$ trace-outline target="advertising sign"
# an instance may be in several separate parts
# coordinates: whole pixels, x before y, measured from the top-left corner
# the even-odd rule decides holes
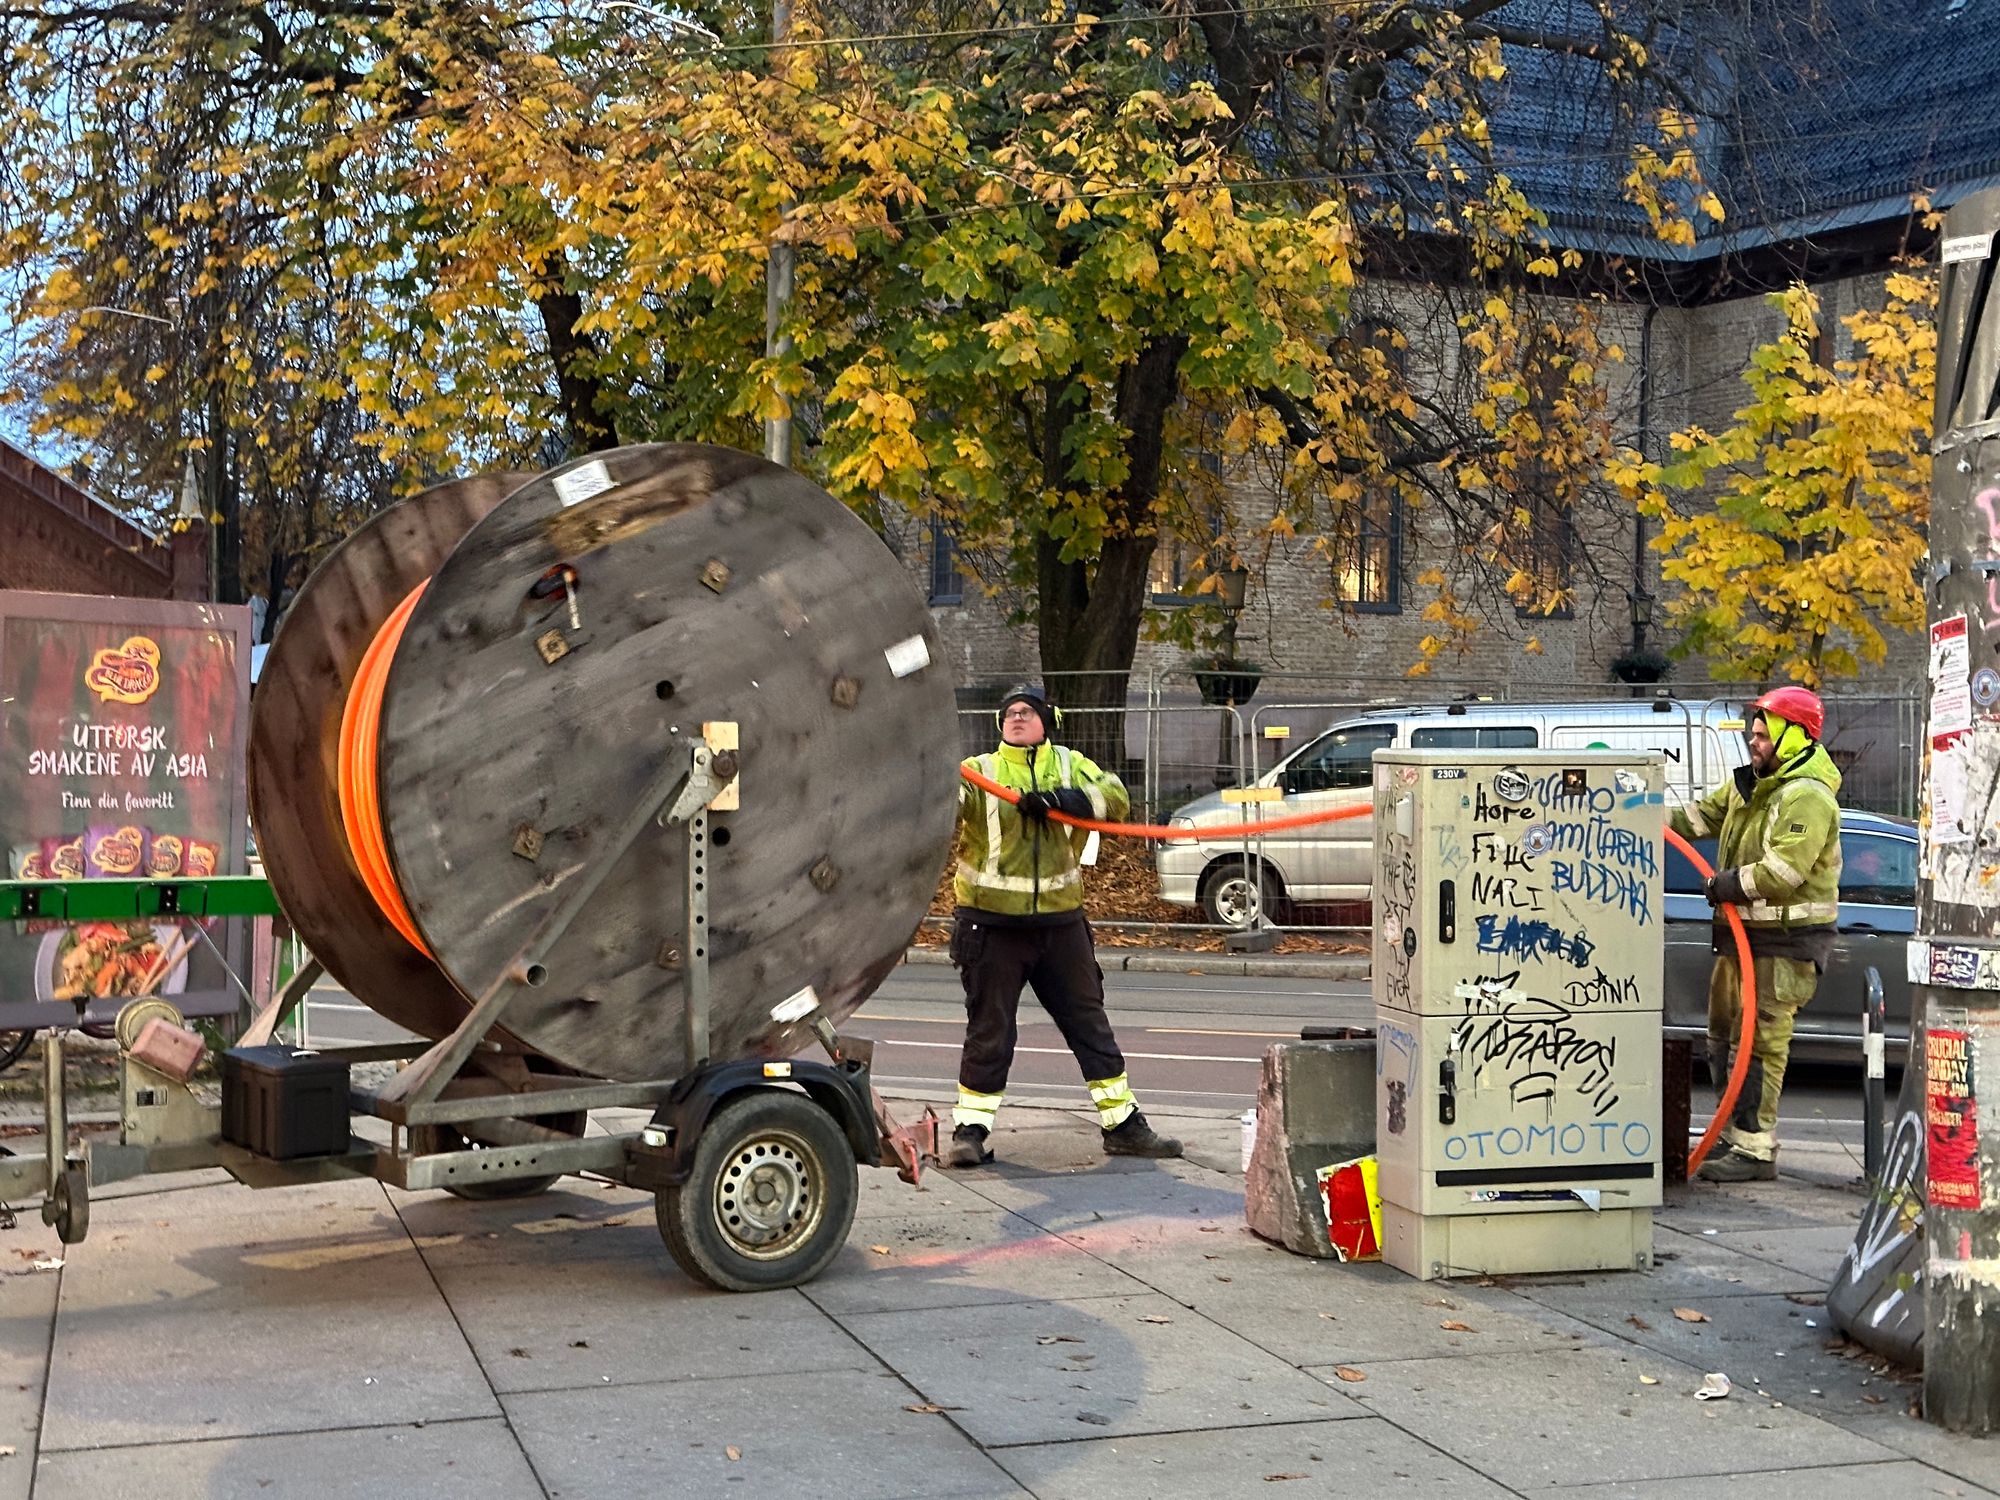
[[[135,878],[243,874],[247,868],[244,750],[248,711],[249,611],[242,606],[0,591],[0,850],[9,879]],[[88,1000],[90,1020],[109,1021],[130,998],[157,993],[191,1016],[231,1013],[239,1002],[222,964],[241,969],[242,922],[24,923],[0,930],[0,1030],[72,1021],[77,998]]]

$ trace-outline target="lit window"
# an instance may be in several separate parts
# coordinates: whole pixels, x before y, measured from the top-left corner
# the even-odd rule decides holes
[[[1392,491],[1377,491],[1347,510],[1335,535],[1334,594],[1336,599],[1359,612],[1399,613],[1400,607],[1402,506],[1400,496]]]

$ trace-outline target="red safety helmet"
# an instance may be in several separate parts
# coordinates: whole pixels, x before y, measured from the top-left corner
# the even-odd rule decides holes
[[[1755,701],[1755,709],[1768,711],[1789,724],[1800,725],[1813,740],[1819,740],[1823,729],[1825,712],[1821,699],[1808,689],[1797,686],[1783,686],[1769,691]]]

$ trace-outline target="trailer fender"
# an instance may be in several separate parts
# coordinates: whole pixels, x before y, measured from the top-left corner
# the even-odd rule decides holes
[[[811,1060],[770,1061],[742,1059],[706,1066],[681,1079],[631,1146],[630,1185],[649,1191],[678,1186],[686,1180],[695,1142],[713,1113],[727,1099],[750,1090],[794,1088],[807,1094],[832,1116],[851,1145],[858,1163],[871,1166],[880,1160],[880,1139],[874,1116],[868,1067],[853,1060],[838,1066]]]

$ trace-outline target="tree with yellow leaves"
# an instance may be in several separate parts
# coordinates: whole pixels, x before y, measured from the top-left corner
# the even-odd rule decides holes
[[[1802,285],[1771,296],[1786,323],[1782,335],[1754,351],[1742,377],[1753,398],[1720,435],[1696,427],[1671,435],[1672,460],[1644,465],[1630,455],[1614,472],[1645,514],[1662,522],[1653,546],[1664,555],[1663,577],[1681,589],[1666,600],[1667,620],[1682,631],[1681,651],[1707,657],[1712,675],[1724,680],[1792,680],[1814,687],[1885,659],[1885,631],[1918,631],[1926,618],[1920,571],[1926,551],[1936,351],[1934,274],[1904,269],[1887,277],[1883,303],[1842,319],[1852,345],[1846,358],[1822,354],[1819,301]]]
[[[886,499],[945,521],[1031,595],[1045,670],[1098,674],[1068,694],[1081,705],[1122,703],[1161,537],[1185,536],[1218,563],[1289,536],[1326,551],[1367,497],[1395,490],[1451,539],[1434,579],[1427,659],[1478,627],[1462,574],[1497,601],[1554,610],[1568,583],[1536,567],[1535,517],[1580,504],[1610,454],[1601,344],[1589,303],[1552,295],[1580,262],[1548,244],[1541,216],[1494,157],[1492,112],[1514,62],[1561,57],[1596,105],[1598,154],[1631,156],[1625,190],[1667,239],[1688,236],[1701,205],[1683,96],[1648,46],[1672,0],[1635,0],[1541,30],[1504,15],[1502,2],[1126,5],[1102,16],[1054,2],[1000,15],[956,3],[798,10],[787,45],[773,47],[748,9],[694,7],[728,41],[702,45],[673,17],[641,5],[534,8],[498,1],[132,8],[56,0],[0,20],[8,72],[0,260],[25,292],[38,423],[88,448],[128,442],[140,422],[168,432],[191,401],[224,411],[229,466],[271,435],[255,417],[274,386],[351,398],[355,440],[410,485],[462,465],[545,460],[608,443],[688,437],[753,446],[757,421],[785,407],[801,422],[801,465],[866,513]],[[167,306],[185,331],[156,385],[99,353],[101,302]],[[1364,319],[1398,277],[1419,277],[1444,346],[1407,360],[1404,335]],[[764,258],[779,239],[799,250],[788,353],[765,356]],[[278,336],[304,301],[331,324],[307,345]],[[1221,479],[1260,470],[1269,504],[1246,512]],[[63,97],[61,121],[33,101]]]

